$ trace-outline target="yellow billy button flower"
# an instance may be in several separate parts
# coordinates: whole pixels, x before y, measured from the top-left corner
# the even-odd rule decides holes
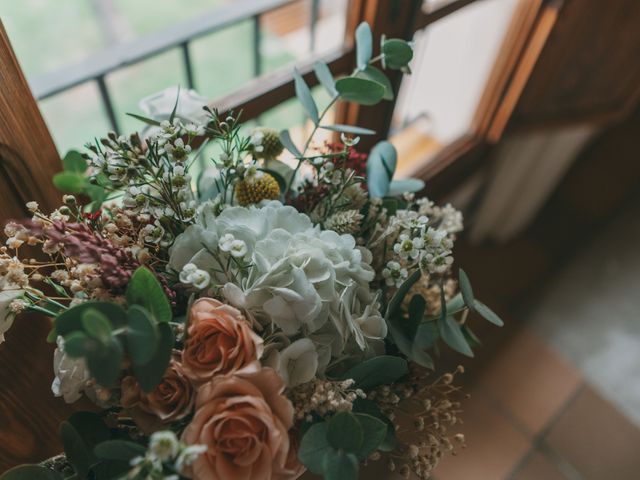
[[[278,131],[267,127],[260,127],[254,130],[254,137],[259,145],[260,148],[256,148],[253,155],[257,158],[268,159],[275,159],[282,153],[284,148],[280,140]]]
[[[246,177],[238,182],[235,187],[235,193],[237,201],[241,206],[245,206],[258,203],[263,200],[275,200],[279,198],[280,194],[280,188],[276,179],[270,174],[263,172],[259,172],[255,175]]]

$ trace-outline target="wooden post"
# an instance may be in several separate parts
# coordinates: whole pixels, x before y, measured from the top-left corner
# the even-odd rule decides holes
[[[379,53],[379,40],[383,34],[388,38],[402,38],[406,40],[412,40],[417,13],[422,3],[420,0],[352,0],[350,6],[350,12],[347,23],[347,42],[353,42],[354,31],[362,21],[368,22],[372,30],[374,42],[374,56]],[[362,137],[358,148],[364,151],[370,148],[379,140],[387,137],[395,105],[395,100],[391,101],[384,100],[375,106],[364,106],[353,104],[340,104],[337,113],[337,123],[352,124],[375,130],[377,135]],[[399,88],[402,76],[401,72],[386,70],[396,94]]]
[[[62,169],[60,158],[50,134],[34,99],[11,46],[5,30],[0,21],[0,189],[3,193],[0,221],[25,216],[24,202],[34,200],[46,209],[53,208],[61,202],[61,194],[54,187],[51,180],[53,174]]]

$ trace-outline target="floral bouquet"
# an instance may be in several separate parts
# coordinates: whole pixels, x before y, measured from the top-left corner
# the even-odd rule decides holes
[[[153,127],[147,138],[109,136],[88,146],[86,153],[70,152],[54,182],[64,193],[62,206],[48,214],[30,201],[31,220],[10,222],[4,230],[8,238],[0,256],[0,333],[4,334],[21,312],[38,312],[53,318],[48,341],[55,342],[53,394],[72,404],[85,396],[97,406],[92,412],[78,411],[60,426],[65,453],[40,465],[23,465],[5,472],[2,479],[180,479],[296,479],[307,470],[331,480],[356,479],[360,465],[378,461],[403,475],[427,478],[443,454],[465,439],[451,430],[459,421],[459,391],[452,373],[431,377],[440,342],[469,357],[477,340],[469,326],[468,313],[474,311],[499,326],[502,321],[474,296],[464,271],[452,279],[452,247],[462,224],[461,214],[449,205],[442,207],[414,194],[425,186],[418,179],[393,180],[397,154],[389,142],[379,142],[368,154],[356,152],[357,136],[375,133],[362,127],[323,124],[328,108],[339,100],[370,105],[394,95],[383,69],[407,70],[413,48],[401,39],[381,39],[380,55],[372,58],[371,30],[365,23],[357,29],[357,67],[351,76],[335,80],[324,63],[315,64],[315,73],[332,98],[321,113],[301,75],[294,73],[296,94],[315,128],[302,148],[294,144],[289,133],[260,127],[246,133],[237,116],[205,108],[208,120],[202,124],[187,123],[174,115],[166,122],[142,119]],[[189,173],[203,149],[203,138],[218,145],[213,174],[203,173],[195,182]],[[341,132],[341,143],[313,143],[318,128]]]

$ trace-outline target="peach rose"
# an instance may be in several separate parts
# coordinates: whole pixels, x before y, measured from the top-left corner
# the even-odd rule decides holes
[[[135,379],[130,376],[125,377],[121,384],[121,403],[124,408],[128,409],[133,419],[142,430],[148,434],[160,429],[166,424],[179,420],[192,412],[195,399],[195,391],[190,381],[186,376],[180,363],[173,358],[162,380],[153,391],[147,393],[142,390]]]
[[[203,383],[215,376],[239,370],[255,362],[260,358],[263,348],[263,341],[252,329],[240,311],[215,299],[203,298],[194,303],[189,313],[188,337],[184,345],[182,356],[182,362],[186,373],[194,382]]]
[[[272,368],[255,367],[214,379],[200,388],[196,398],[196,414],[183,433],[182,438],[186,444],[205,444],[209,449],[197,458],[186,473],[199,480],[253,480],[294,479],[299,475],[297,471],[289,470],[290,441],[288,432],[293,424],[293,405],[283,394],[284,382]]]

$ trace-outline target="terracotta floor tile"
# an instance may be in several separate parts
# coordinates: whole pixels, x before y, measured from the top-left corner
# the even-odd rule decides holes
[[[540,452],[535,452],[528,458],[527,458],[522,466],[518,468],[514,475],[509,480],[567,480],[567,479],[550,459]]]
[[[534,333],[527,329],[517,334],[502,351],[497,354],[480,378],[480,386],[485,389],[489,395],[496,400],[513,415],[518,422],[532,434],[537,434],[547,425],[557,411],[565,404],[581,383],[580,374],[562,360]]]
[[[497,411],[487,397],[481,392],[472,392],[472,398],[463,403],[463,418],[465,423],[460,429],[466,435],[467,449],[461,449],[455,457],[447,454],[433,474],[437,480],[500,480],[506,478],[529,449],[530,444],[527,438],[513,427],[508,420]]]
[[[550,446],[588,480],[625,480],[638,479],[640,470],[640,430],[590,387],[586,387],[572,402],[564,413],[553,426],[546,440]]]

